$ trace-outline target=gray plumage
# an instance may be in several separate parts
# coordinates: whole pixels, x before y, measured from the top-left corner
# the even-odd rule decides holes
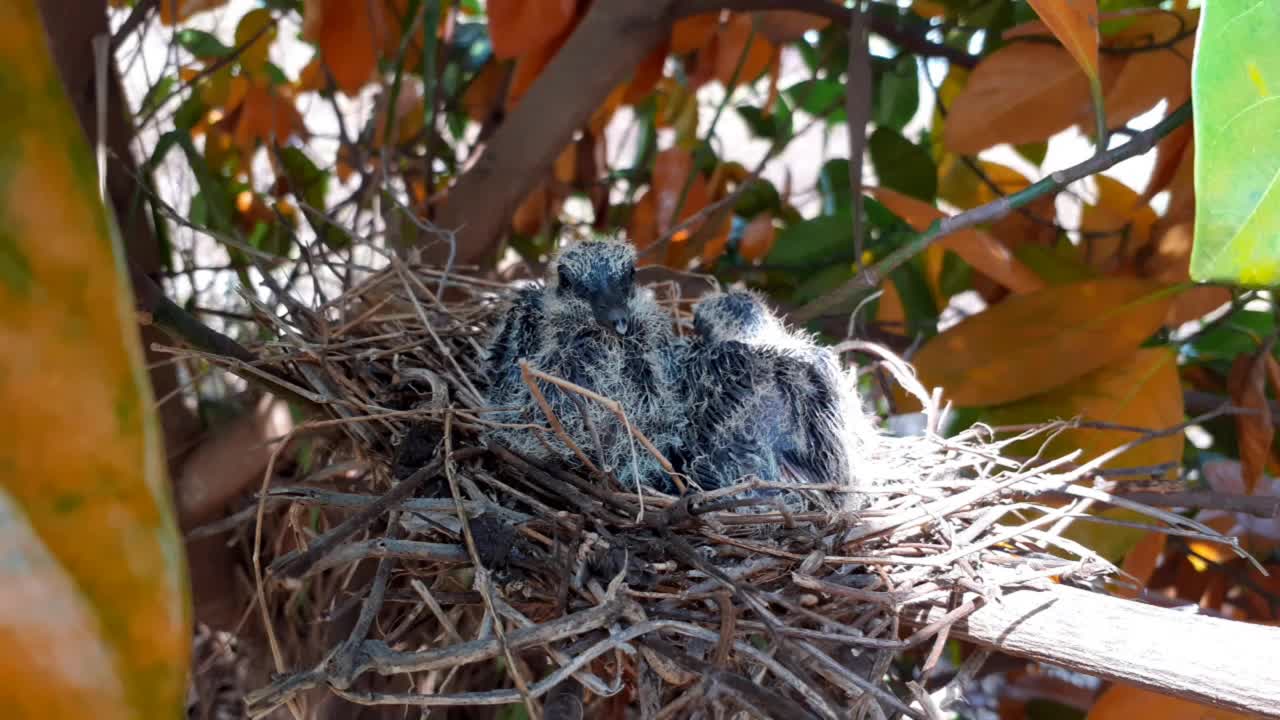
[[[487,405],[504,409],[490,417],[499,423],[550,426],[522,378],[518,362],[523,358],[536,369],[611,398],[622,406],[630,423],[643,432],[665,454],[677,452],[686,419],[676,396],[677,343],[669,319],[648,290],[635,287],[635,251],[628,243],[609,240],[591,240],[568,246],[553,260],[546,285],[519,290],[491,339],[486,360],[488,375]],[[569,436],[594,463],[614,472],[627,487],[634,487],[636,480],[669,492],[672,486],[661,466],[609,411],[596,402],[546,382],[537,385]],[[489,436],[512,449],[538,459],[578,463],[573,450],[552,433],[513,427],[494,428]]]
[[[786,481],[809,484],[851,481],[848,424],[855,407],[835,354],[800,333],[789,331],[760,298],[750,292],[737,291],[704,297],[694,308],[694,324],[698,335],[690,345],[684,365],[683,395],[688,399],[690,435],[683,458],[685,471],[704,489],[721,488],[754,477],[773,482]]]

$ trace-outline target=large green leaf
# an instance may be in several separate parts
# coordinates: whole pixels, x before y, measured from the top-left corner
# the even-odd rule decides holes
[[[1280,131],[1280,43],[1280,14],[1273,3],[1254,0],[1214,0],[1205,3],[1193,69],[1193,100],[1195,116],[1195,186],[1197,214],[1190,274],[1194,280],[1226,282],[1250,286],[1268,286],[1280,283]]]

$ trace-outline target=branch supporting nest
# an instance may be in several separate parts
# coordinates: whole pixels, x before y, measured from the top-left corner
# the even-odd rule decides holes
[[[546,467],[485,440],[488,412],[478,405],[482,348],[503,302],[491,283],[395,261],[324,307],[273,319],[277,338],[260,369],[322,400],[331,436],[314,460],[324,465],[364,468],[355,476],[336,470],[314,486],[266,487],[255,509],[215,528],[255,547],[258,610],[271,625],[281,667],[295,668],[247,697],[252,716],[261,717],[286,703],[304,707],[321,689],[359,705],[478,706],[522,703],[535,718],[554,705],[634,704],[645,718],[685,716],[699,708],[821,718],[886,716],[934,718],[942,647],[949,636],[986,640],[977,621],[1033,591],[1061,592],[1061,583],[1089,584],[1117,571],[1110,563],[1061,535],[1061,521],[1076,519],[1087,502],[1136,508],[1156,528],[1231,545],[1231,541],[1180,515],[1144,506],[1080,481],[1093,478],[1106,457],[1082,464],[1074,457],[1015,461],[1000,454],[1005,445],[980,426],[948,439],[937,434],[941,409],[900,360],[876,347],[853,344],[839,349],[873,353],[922,401],[930,418],[924,435],[894,439],[866,429],[855,471],[867,507],[856,514],[831,510],[796,512],[783,502],[748,495],[763,486],[785,492],[853,490],[849,477],[812,487],[754,481],[705,493],[688,486],[679,496],[621,487],[593,466],[588,448],[576,448],[578,467]],[[611,409],[631,431],[638,447],[675,471],[613,400],[523,364],[521,370],[532,389],[545,382]],[[314,628],[358,607],[358,618],[326,652],[316,653]],[[888,684],[894,655],[922,652],[925,675]],[[549,412],[530,432],[564,435]],[[1021,434],[1046,439],[1071,425],[1060,423]],[[1056,507],[1036,502],[1050,492],[1066,499]]]

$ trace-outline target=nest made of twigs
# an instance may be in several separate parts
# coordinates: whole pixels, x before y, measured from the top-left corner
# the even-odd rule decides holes
[[[896,713],[925,718],[903,685],[885,681],[893,655],[934,641],[924,671],[937,662],[945,628],[974,607],[952,602],[962,589],[991,598],[1013,587],[1095,578],[1115,568],[1049,528],[1065,511],[1028,500],[1043,489],[1068,487],[1107,458],[1081,466],[1059,461],[1012,462],[982,427],[946,439],[938,434],[939,408],[902,361],[871,344],[841,345],[881,363],[926,405],[924,434],[902,438],[869,431],[855,464],[867,506],[860,512],[791,512],[783,505],[742,513],[739,487],[679,497],[633,491],[559,467],[544,467],[483,441],[480,354],[508,287],[395,259],[343,295],[314,309],[286,300],[287,318],[261,313],[276,339],[262,348],[266,360],[255,372],[328,415],[294,431],[330,433],[306,482],[268,489],[235,521],[253,544],[256,601],[280,675],[246,698],[253,718],[327,691],[359,704],[470,708],[523,703],[532,716],[572,717],[611,707],[618,717],[689,717],[726,711],[776,717],[876,717]],[[914,628],[901,624],[902,609],[919,603],[946,607],[945,621]],[[309,630],[345,611],[350,617],[340,638],[318,647]],[[657,289],[675,316],[687,311],[672,287]],[[848,491],[844,478],[833,478],[829,490]]]

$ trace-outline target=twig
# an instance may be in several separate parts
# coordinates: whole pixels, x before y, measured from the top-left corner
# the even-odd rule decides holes
[[[936,221],[926,230],[833,291],[803,306],[791,314],[795,322],[808,322],[851,300],[860,293],[878,286],[888,274],[941,238],[962,229],[997,220],[1047,194],[1059,190],[1069,184],[1107,169],[1124,160],[1146,153],[1162,138],[1191,117],[1191,103],[1187,102],[1175,110],[1150,129],[1137,133],[1127,143],[1095,155],[1072,167],[1055,172],[1020,191],[958,214]]]

